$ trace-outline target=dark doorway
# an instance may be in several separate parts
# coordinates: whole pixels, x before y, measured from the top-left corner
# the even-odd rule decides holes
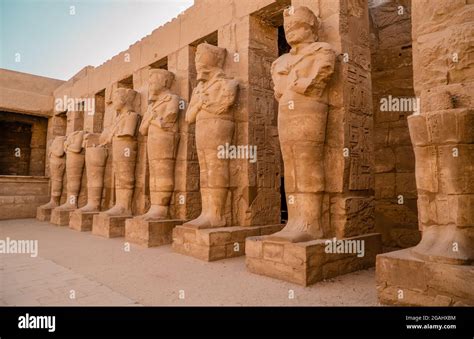
[[[29,169],[31,150],[32,124],[13,121],[0,121],[0,130],[2,131],[0,134],[0,175],[29,175]]]

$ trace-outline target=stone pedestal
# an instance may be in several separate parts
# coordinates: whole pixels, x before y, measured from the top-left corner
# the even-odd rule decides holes
[[[172,236],[173,230],[176,225],[180,225],[186,221],[179,219],[148,221],[136,216],[135,218],[126,220],[125,227],[125,237],[127,241],[146,247],[153,247],[172,243]]]
[[[75,210],[75,211],[71,213],[70,218],[69,224],[69,228],[79,231],[83,232],[90,231],[92,230],[93,218],[96,215],[100,213],[101,212],[83,212],[79,210]]]
[[[279,225],[255,226],[249,226],[243,227],[237,226],[203,229],[199,229],[188,226],[176,226],[173,231],[173,240],[172,247],[176,252],[194,257],[206,261],[212,261],[245,255],[245,241],[246,237],[272,234],[281,230],[284,225],[278,224]]]
[[[37,207],[36,219],[40,221],[50,221],[52,208],[49,208]]]
[[[375,264],[376,255],[381,252],[381,236],[377,232],[349,238],[339,239],[343,241],[345,252],[340,254],[342,247],[334,246],[327,252],[327,241],[334,243],[333,239],[322,239],[297,243],[270,241],[264,237],[252,237],[246,239],[246,266],[250,272],[306,286],[322,280],[370,267]],[[363,257],[355,251],[348,253],[347,249],[356,249],[354,240],[363,241],[364,250]]]
[[[70,218],[70,214],[75,210],[63,210],[53,209],[51,212],[50,223],[51,223],[57,226],[65,226],[69,225]]]
[[[410,248],[398,251],[377,255],[376,272],[376,281],[379,301],[383,304],[396,305],[423,306],[451,306],[474,305],[474,265],[459,265],[445,264],[425,261],[413,255]]]
[[[104,213],[100,213],[93,216],[92,234],[101,236],[109,238],[121,237],[125,237],[125,223],[127,219],[132,218],[132,216],[110,216]]]

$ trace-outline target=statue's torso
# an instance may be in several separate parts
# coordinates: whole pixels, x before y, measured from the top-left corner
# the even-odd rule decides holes
[[[300,79],[307,78],[314,78],[318,76],[318,71],[327,64],[331,62],[327,56],[334,53],[328,44],[320,42],[315,42],[306,46],[295,52],[291,52],[283,55],[276,60],[272,66],[272,77],[274,84],[274,89],[281,105],[286,105],[290,101],[313,100],[321,102],[327,102],[327,96],[325,92],[326,81],[313,81],[304,93],[298,93],[292,85]]]

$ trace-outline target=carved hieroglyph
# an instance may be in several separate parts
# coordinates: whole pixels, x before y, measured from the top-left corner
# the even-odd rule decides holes
[[[50,177],[51,193],[51,197],[50,201],[46,204],[41,206],[41,208],[46,209],[51,209],[59,206],[62,192],[63,184],[63,177],[65,172],[66,164],[66,160],[64,148],[64,145],[66,138],[65,136],[59,136],[54,138],[49,150]]]
[[[55,209],[57,211],[73,210],[77,208],[82,179],[85,158],[83,150],[83,143],[84,131],[81,130],[73,132],[66,136],[66,140],[64,143],[64,150],[66,153],[66,164],[67,194],[65,203]]]
[[[283,55],[273,63],[271,72],[274,84],[275,96],[279,103],[278,129],[284,165],[285,187],[288,210],[288,222],[283,230],[271,236],[272,239],[294,242],[306,241],[323,237],[322,218],[322,204],[325,187],[324,158],[324,146],[326,135],[326,125],[328,110],[328,101],[326,87],[334,70],[335,53],[329,44],[317,41],[319,21],[312,11],[306,7],[289,8],[284,13],[284,27],[287,40],[291,47],[291,51]]]
[[[200,186],[202,209],[199,217],[184,224],[198,228],[205,228],[226,226],[225,209],[230,184],[229,171],[229,159],[218,159],[218,147],[232,142],[235,124],[232,110],[230,109],[236,99],[238,88],[238,84],[236,80],[226,77],[223,70],[223,66],[227,50],[203,42],[203,44],[198,45],[195,59],[198,84],[194,89],[186,116],[186,122],[191,123],[196,122],[196,144],[200,169]]]
[[[114,109],[117,113],[112,125],[104,134],[103,141],[100,145],[103,147],[112,142],[112,147],[113,169],[115,181],[115,205],[104,213],[110,216],[132,216],[132,211],[131,207],[135,181],[135,168],[137,153],[137,143],[136,132],[139,121],[139,117],[138,113],[134,112],[134,102],[137,92],[131,89],[123,88],[117,88],[113,93],[113,105]]]
[[[140,133],[143,135],[148,135],[147,142],[147,153],[150,172],[150,196],[151,206],[147,213],[142,216],[143,219],[148,220],[169,218],[169,206],[174,188],[174,174],[175,162],[179,139],[178,127],[179,97],[171,92],[170,88],[174,79],[174,74],[166,70],[160,69],[150,69],[149,86],[149,102],[148,109],[140,126]]]

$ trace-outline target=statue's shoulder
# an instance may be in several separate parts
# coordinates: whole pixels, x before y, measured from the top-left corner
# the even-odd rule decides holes
[[[323,42],[315,42],[311,44],[311,49],[314,51],[318,51],[333,52],[334,54],[334,50],[333,48],[329,43]]]
[[[225,88],[229,90],[232,90],[238,87],[238,82],[235,78],[224,76],[226,77],[219,78],[220,85]]]
[[[287,61],[290,55],[290,53],[285,53],[277,58],[277,59],[273,61],[272,66],[272,67],[276,67],[276,65],[282,64],[286,64]]]

